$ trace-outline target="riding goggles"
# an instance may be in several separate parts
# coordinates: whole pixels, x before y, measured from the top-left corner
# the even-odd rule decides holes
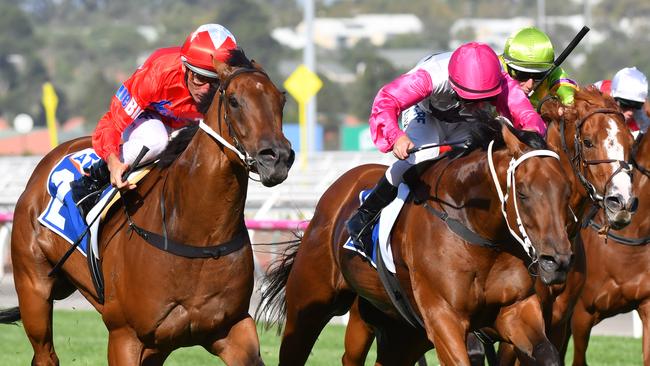
[[[620,98],[614,98],[618,104],[622,109],[635,110],[639,110],[643,107],[644,103],[642,102],[634,101],[626,99]]]
[[[545,76],[545,72],[532,72],[517,70],[507,65],[508,72],[511,77],[516,80],[523,82],[531,79],[535,81],[539,81]]]

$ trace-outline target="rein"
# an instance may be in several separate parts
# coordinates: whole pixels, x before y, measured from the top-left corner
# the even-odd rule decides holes
[[[494,183],[501,203],[501,211],[511,234],[522,246],[531,259],[535,259],[536,255],[535,250],[527,234],[520,215],[517,202],[516,190],[515,173],[516,168],[525,161],[533,157],[553,157],[559,161],[560,159],[558,154],[550,150],[535,150],[525,153],[518,158],[511,158],[506,174],[506,189],[504,194],[500,185],[494,164],[492,149],[493,151],[494,139],[489,143],[487,155],[490,171]],[[516,221],[519,234],[510,226],[506,209],[506,204],[511,190],[514,204],[516,216]]]

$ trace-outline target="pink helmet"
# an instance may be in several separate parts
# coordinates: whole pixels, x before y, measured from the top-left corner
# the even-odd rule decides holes
[[[494,51],[486,44],[475,42],[471,42],[461,46],[452,53],[448,66],[449,80],[452,87],[462,99],[481,99],[491,97],[501,93],[501,87],[502,77],[501,66],[498,58]]]
[[[213,58],[222,62],[226,62],[229,56],[229,51],[237,47],[236,41],[232,33],[222,26],[218,24],[205,24],[200,26],[191,34],[187,38],[181,48],[181,60],[189,69],[198,74],[208,77],[216,78],[218,76],[212,62]]]

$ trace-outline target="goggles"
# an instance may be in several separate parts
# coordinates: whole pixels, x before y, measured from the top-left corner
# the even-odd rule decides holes
[[[190,75],[189,75],[191,82],[197,86],[202,86],[206,84],[209,84],[218,83],[218,79],[205,76],[197,73],[191,70],[188,71],[190,71]]]
[[[626,99],[620,98],[614,98],[618,104],[622,109],[635,110],[639,110],[643,107],[644,103],[642,102],[634,101]]]
[[[525,71],[517,70],[507,65],[508,72],[511,77],[516,80],[522,82],[526,81],[530,79],[537,81],[541,80],[545,76],[546,72],[529,72]]]

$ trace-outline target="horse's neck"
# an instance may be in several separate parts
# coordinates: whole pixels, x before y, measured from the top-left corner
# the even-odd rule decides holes
[[[225,241],[237,234],[242,228],[245,202],[247,190],[247,174],[243,168],[230,162],[223,149],[205,133],[198,131],[192,142],[174,164],[170,167],[164,190],[167,214],[167,225],[175,240],[183,240],[197,244],[203,243],[207,245]]]
[[[495,182],[490,172],[486,151],[476,151],[466,157],[459,158],[455,165],[455,171],[438,170],[442,164],[433,173],[431,183],[435,184],[438,175],[442,173],[446,177],[445,181],[446,191],[435,190],[433,194],[449,204],[441,206],[453,217],[461,219],[468,227],[487,239],[502,240],[508,235],[507,225],[501,211],[501,202],[496,190]],[[495,151],[493,155],[497,174],[500,178],[505,177],[505,172],[511,156],[504,151]],[[501,184],[502,192],[506,192],[505,184]]]

